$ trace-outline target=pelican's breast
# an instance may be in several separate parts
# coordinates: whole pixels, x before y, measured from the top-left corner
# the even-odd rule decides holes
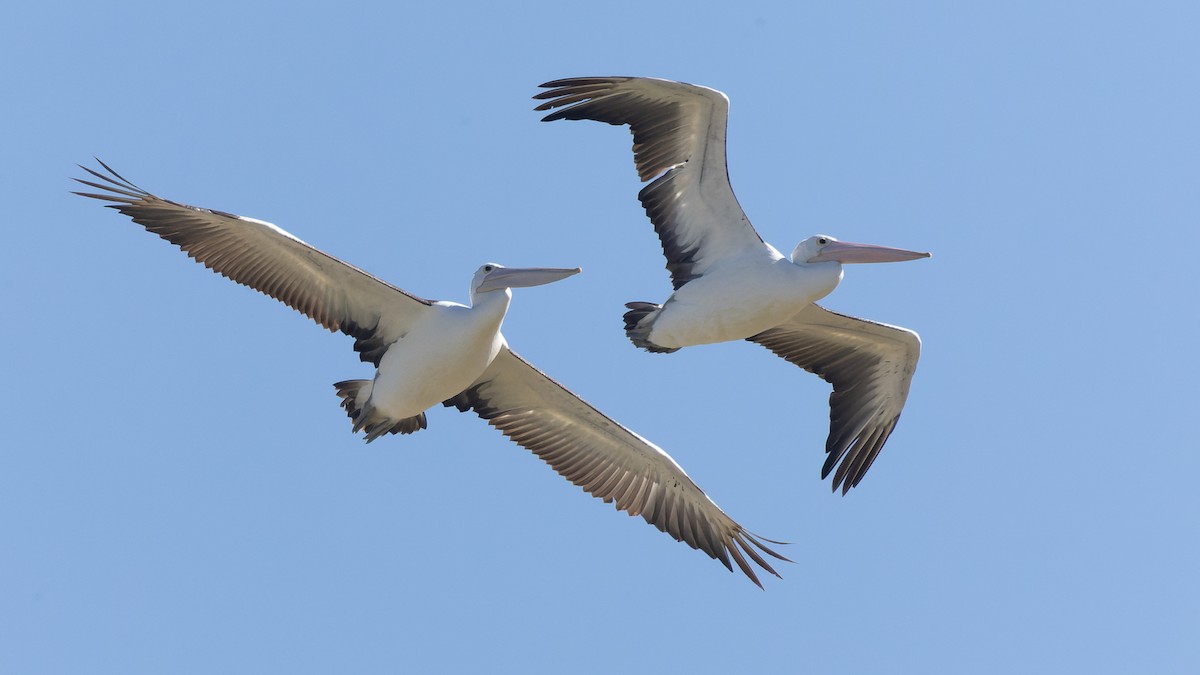
[[[426,319],[416,325],[404,336],[391,345],[381,359],[370,401],[372,406],[396,418],[412,416],[460,393],[475,381],[491,363],[503,343],[500,328],[503,312],[497,316],[486,308],[469,308],[455,303],[439,302],[433,306]]]
[[[681,287],[669,299],[656,319],[649,337],[652,342],[663,347],[679,347],[744,339],[782,324],[810,304],[830,293],[841,278],[840,266],[822,263],[815,265],[796,265],[783,258],[764,264],[733,266],[715,269]]]

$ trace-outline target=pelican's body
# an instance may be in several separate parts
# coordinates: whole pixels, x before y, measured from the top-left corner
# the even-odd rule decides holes
[[[680,287],[659,309],[650,308],[650,315],[638,322],[644,331],[644,339],[634,340],[655,351],[673,351],[683,347],[743,339],[782,324],[810,304],[830,293],[841,279],[841,270],[832,263],[798,266],[771,249],[774,256],[765,256],[761,259],[736,259],[716,265],[705,274]]]
[[[464,391],[483,374],[505,345],[500,329],[511,299],[511,292],[507,288],[486,293],[476,293],[476,289],[488,268],[503,269],[493,263],[481,267],[473,281],[471,306],[445,301],[432,302],[419,320],[413,322],[404,337],[393,344],[382,355],[374,378],[369,384],[359,379],[337,384],[340,394],[364,413],[357,428],[367,428],[377,421],[413,419],[418,428],[425,428],[424,411]],[[368,432],[368,440],[376,438]]]
[[[165,200],[143,190],[104,166],[108,174],[84,168],[103,183],[76,179],[103,193],[75,193],[116,203],[110,205],[225,277],[264,293],[305,314],[324,327],[351,335],[361,359],[376,365],[374,378],[342,381],[334,384],[356,432],[364,431],[367,442],[389,433],[409,434],[427,427],[425,410],[438,404],[472,411],[548,463],[556,472],[587,491],[716,559],[732,570],[732,562],[761,587],[750,561],[778,576],[759,552],[782,559],[718,508],[666,452],[604,415],[510,351],[500,329],[511,298],[510,288],[548,283],[578,273],[580,269],[508,268],[491,263],[481,266],[471,282],[471,306],[419,298],[320,251],[268,222]]]
[[[508,304],[510,292],[487,294],[482,302],[473,303],[470,307],[444,301],[434,303],[428,319],[414,326],[402,343],[384,353],[380,362],[371,399],[373,404],[394,416],[412,416],[464,390],[478,378],[499,352],[503,342],[500,329]]]
[[[821,234],[805,239],[786,257],[759,236],[737,202],[729,182],[726,164],[727,97],[713,89],[653,78],[595,77],[563,79],[545,83],[537,110],[550,112],[543,121],[588,119],[631,127],[638,177],[649,183],[638,195],[660,239],[675,291],[664,303],[630,302],[624,317],[626,334],[634,345],[652,352],[672,352],[687,346],[746,339],[762,344],[777,354],[833,383],[831,426],[823,478],[837,466],[832,488],[846,491],[860,481],[892,431],[904,405],[921,347],[915,332],[829,312],[814,304],[840,284],[843,264],[899,261],[927,257],[926,253],[844,242]]]

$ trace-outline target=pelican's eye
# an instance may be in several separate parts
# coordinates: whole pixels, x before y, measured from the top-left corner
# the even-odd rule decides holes
[[[818,238],[818,244],[823,246],[829,243],[828,239],[824,237],[820,237],[822,238]]]
[[[486,272],[490,272],[494,270],[494,266],[490,265],[485,265],[484,267],[484,271]]]

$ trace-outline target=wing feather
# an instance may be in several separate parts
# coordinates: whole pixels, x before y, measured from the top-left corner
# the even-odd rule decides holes
[[[78,182],[105,192],[76,194],[115,203],[107,204],[176,246],[198,262],[229,279],[275,298],[332,331],[341,331],[356,338],[355,348],[363,360],[378,364],[386,345],[401,337],[431,301],[414,296],[309,245],[271,223],[214,210],[187,205],[155,196],[132,183],[97,159],[107,173],[80,166],[100,182],[76,178]]]
[[[832,485],[834,492],[841,486],[843,494],[860,482],[894,429],[904,406],[920,353],[920,340],[916,333],[905,329],[834,313],[814,304],[799,313],[787,323],[746,339],[759,343],[778,355],[831,383],[834,389],[830,397],[830,431],[826,446],[827,458],[822,470],[823,479],[837,466]]]
[[[714,261],[722,257],[749,255],[779,256],[778,252],[761,239],[740,207],[729,182],[726,158],[726,133],[729,100],[719,91],[694,85],[652,78],[605,77],[560,79],[540,85],[546,89],[533,97],[545,101],[534,109],[549,112],[542,121],[590,119],[616,125],[629,125],[634,138],[633,151],[639,179],[651,182],[638,195],[660,239],[675,289],[703,274]]]
[[[765,546],[769,540],[754,536],[725,514],[664,451],[606,416],[504,347],[480,379],[464,392],[444,403],[464,411],[471,409],[503,433],[548,463],[555,471],[593,495],[633,515],[639,515],[660,530],[732,568],[729,559],[731,554],[741,570],[757,585],[762,586],[753,568],[746,564],[740,548],[765,571],[780,576],[755,549],[781,560],[788,560]]]

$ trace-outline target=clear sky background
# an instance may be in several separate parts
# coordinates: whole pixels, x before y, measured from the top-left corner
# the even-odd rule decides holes
[[[0,671],[7,673],[531,672],[1200,673],[1200,536],[1196,255],[1200,244],[1200,11],[1194,3],[689,3],[270,4],[216,1],[182,7],[159,3],[12,3],[0,11],[3,100],[0,278],[8,322],[0,368]],[[753,532],[788,541],[782,579],[764,578],[765,592],[684,545],[586,495],[471,414],[432,409],[427,431],[363,445],[339,407],[331,383],[368,374],[345,336],[327,333],[280,304],[217,277],[120,215],[67,193],[94,154],[156,195],[269,220],[323,249],[423,297],[466,302],[470,276],[480,263],[584,267],[582,276],[516,293],[503,330],[514,349],[598,407],[670,452],[719,505]],[[624,301],[665,299],[671,289],[657,240],[639,205],[627,130],[591,122],[540,123],[530,96],[549,78],[611,74],[656,76],[714,86],[732,98],[729,159],[734,190],[763,237],[785,252],[811,233],[934,252],[931,260],[850,268],[826,307],[918,330],[925,349],[900,426],[862,484],[843,499],[818,477],[828,422],[827,385],[756,346],[738,342],[655,356],[630,347],[620,328]]]

